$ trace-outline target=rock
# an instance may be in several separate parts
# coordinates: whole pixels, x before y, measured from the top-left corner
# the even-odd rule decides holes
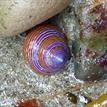
[[[12,36],[19,34],[23,32],[48,19],[55,15],[61,11],[69,4],[69,0],[44,0],[46,1],[42,0],[1,0],[0,3],[0,38],[1,36],[5,37]]]

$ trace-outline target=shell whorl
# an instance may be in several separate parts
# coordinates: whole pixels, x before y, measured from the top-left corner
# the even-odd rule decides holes
[[[23,48],[23,52],[25,59],[34,71],[44,74],[53,74],[61,70],[69,59],[70,57],[69,48],[68,48],[65,35],[55,26],[51,25],[40,25],[32,30],[28,35],[24,42]]]

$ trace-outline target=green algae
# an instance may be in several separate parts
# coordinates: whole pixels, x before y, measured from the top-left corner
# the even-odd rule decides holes
[[[107,107],[107,93],[105,94],[104,94],[97,99],[92,101],[92,102],[86,105],[85,107]]]
[[[106,45],[107,46],[106,40],[106,36],[104,37],[105,36],[101,37],[95,37],[97,36],[89,38],[83,38],[85,39],[81,41],[82,44],[88,47],[88,49],[89,49],[96,52],[105,52],[107,49]]]

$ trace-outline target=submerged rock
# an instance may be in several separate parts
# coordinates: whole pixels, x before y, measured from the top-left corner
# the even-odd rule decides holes
[[[63,14],[59,16],[59,18],[62,17],[58,23],[61,26],[68,36],[69,42],[70,47],[74,57],[75,71],[75,75],[77,79],[80,79],[86,81],[91,81],[103,79],[103,76],[107,74],[107,4],[106,0],[89,0],[91,1],[83,0],[75,0],[72,4]]]

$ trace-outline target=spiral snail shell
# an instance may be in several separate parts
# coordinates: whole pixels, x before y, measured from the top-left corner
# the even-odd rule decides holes
[[[67,42],[66,37],[56,26],[52,25],[39,25],[39,26],[33,29],[28,35],[24,42],[23,48],[23,52],[25,59],[30,66],[33,70],[39,73],[46,74],[53,74],[61,70],[69,59],[70,57],[69,49],[67,45]]]

